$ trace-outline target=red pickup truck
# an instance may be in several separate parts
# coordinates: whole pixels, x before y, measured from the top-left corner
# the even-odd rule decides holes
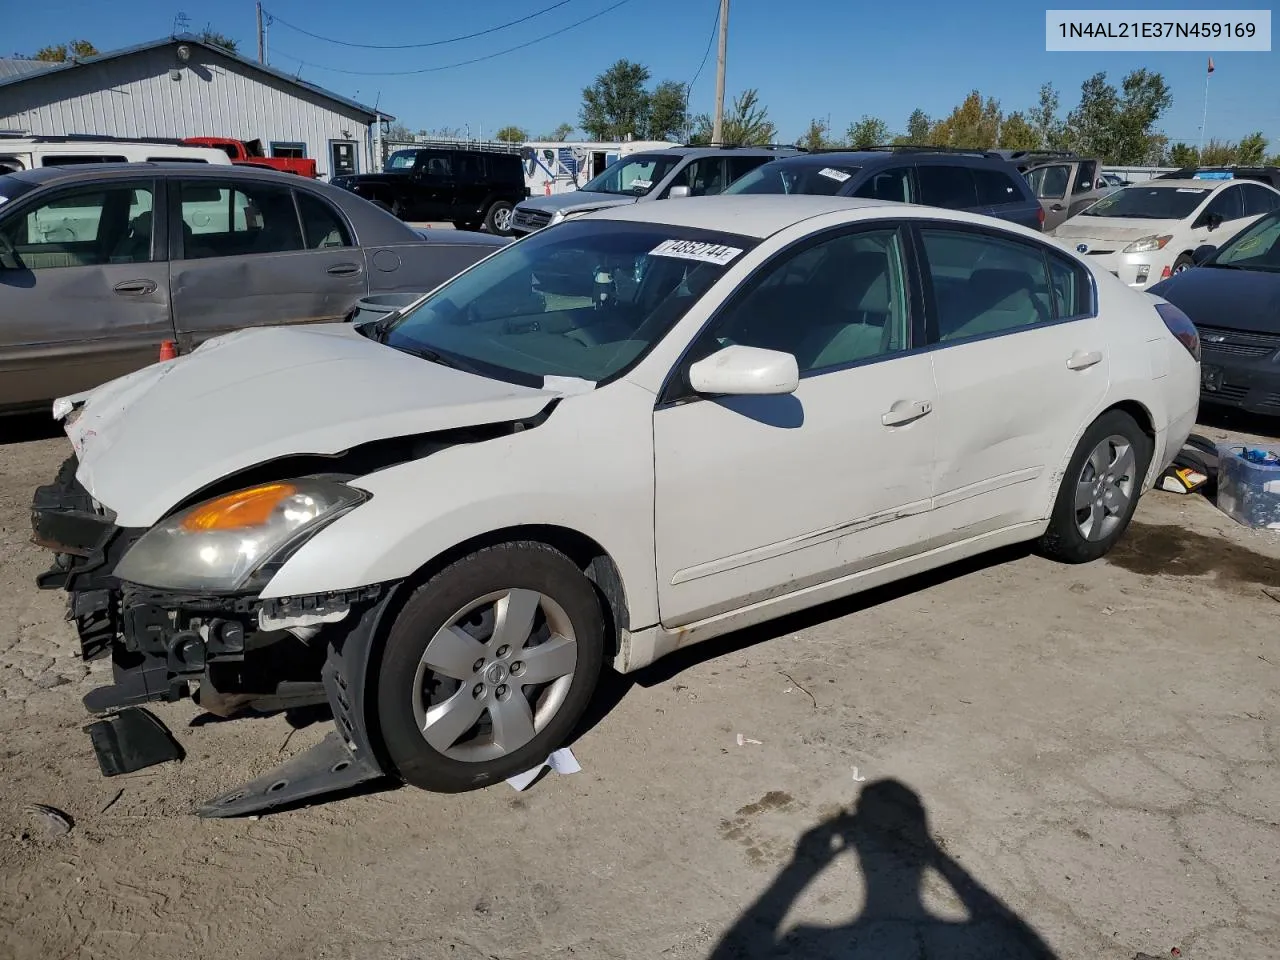
[[[228,154],[233,164],[259,166],[313,178],[318,177],[317,163],[314,159],[304,158],[268,157],[263,150],[261,141],[256,139],[246,142],[230,138],[214,137],[190,137],[182,140],[183,144],[219,148]]]

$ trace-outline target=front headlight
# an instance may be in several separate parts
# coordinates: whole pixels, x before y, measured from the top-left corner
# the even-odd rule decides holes
[[[168,517],[144,534],[127,552],[113,573],[123,581],[167,590],[206,592],[234,592],[242,589],[265,564],[286,554],[324,526],[366,500],[367,493],[334,481],[312,478],[259,485],[215,498]]]
[[[1161,250],[1171,241],[1173,235],[1151,235],[1134,241],[1123,249],[1122,253],[1140,253]]]

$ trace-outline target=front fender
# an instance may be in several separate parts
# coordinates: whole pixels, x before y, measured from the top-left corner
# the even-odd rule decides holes
[[[373,498],[318,533],[288,560],[263,590],[262,598],[308,595],[402,580],[456,545],[507,527],[534,525],[560,526],[591,538],[607,551],[620,572],[633,628],[657,622],[653,512],[652,393],[622,380],[590,392],[565,398],[543,425],[485,442],[458,445],[354,480],[353,485],[368,491]]]

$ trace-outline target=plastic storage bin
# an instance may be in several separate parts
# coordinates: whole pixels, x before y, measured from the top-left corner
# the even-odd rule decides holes
[[[1220,509],[1242,525],[1257,529],[1280,529],[1280,453],[1273,449],[1256,447],[1222,446],[1219,450],[1217,502]],[[1259,463],[1245,456],[1248,450],[1255,459],[1260,452],[1266,459]]]
[[[359,325],[375,321],[399,309],[412,303],[421,297],[423,293],[387,293],[368,296],[357,301],[354,312],[350,318],[350,322]]]

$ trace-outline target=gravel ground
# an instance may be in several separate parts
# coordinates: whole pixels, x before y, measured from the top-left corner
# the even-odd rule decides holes
[[[58,595],[32,585],[47,557],[27,543],[31,488],[51,477],[68,448],[41,423],[0,424],[0,628],[0,958],[142,958],[150,960],[512,958],[873,958],[1034,956],[1038,943],[1057,957],[1128,960],[1139,954],[1219,960],[1274,959],[1280,939],[1280,637],[1275,628],[1280,588],[1280,535],[1241,529],[1203,498],[1150,494],[1120,548],[1104,563],[1064,568],[1017,549],[699,647],[628,680],[612,679],[574,747],[584,772],[549,776],[521,794],[503,785],[476,794],[441,796],[405,789],[357,796],[256,820],[198,821],[193,806],[320,740],[325,724],[294,730],[280,717],[205,724],[191,702],[154,708],[187,749],[186,759],[115,780],[99,776],[79,697],[106,678],[104,664],[83,665]],[[29,804],[50,804],[72,817],[68,833]],[[1205,431],[1224,438],[1242,425],[1228,422]]]

